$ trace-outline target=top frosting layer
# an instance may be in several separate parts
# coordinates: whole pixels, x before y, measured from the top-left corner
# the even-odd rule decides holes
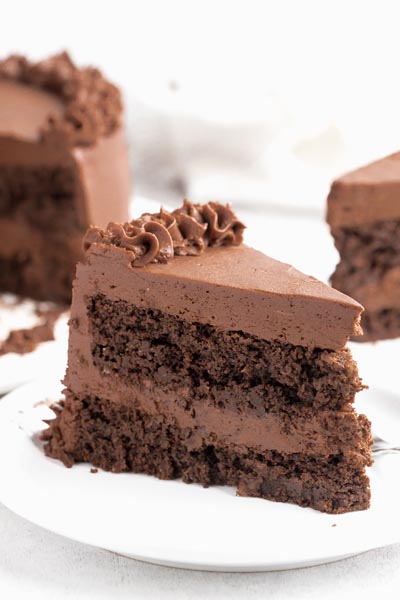
[[[19,55],[13,55],[0,62],[0,79],[6,79],[35,87],[46,91],[59,97],[66,109],[59,115],[49,115],[45,130],[59,129],[65,132],[73,145],[86,146],[93,144],[99,137],[110,135],[121,125],[122,106],[121,95],[117,87],[105,79],[98,69],[90,67],[79,69],[72,61],[65,51],[40,62],[34,63]]]
[[[49,93],[38,88],[8,79],[0,79],[0,136],[12,140],[35,143],[40,140],[43,134],[43,128],[48,122],[49,117],[62,117],[65,108],[63,103],[58,96]],[[0,152],[2,164],[8,159],[9,153],[3,148]]]
[[[381,221],[400,220],[400,151],[382,159],[369,164],[344,175],[333,182],[328,198],[327,207],[327,220],[332,230],[343,228],[350,228]]]
[[[93,226],[89,228],[84,238],[84,251],[88,250],[92,244],[98,243],[118,246],[133,252],[134,256],[132,263],[133,267],[142,267],[149,263],[166,263],[175,256],[199,255],[209,246],[239,245],[242,241],[244,226],[238,219],[229,204],[225,206],[217,202],[210,202],[204,205],[196,204],[184,200],[183,205],[171,213],[161,208],[159,213],[144,213],[138,218],[124,224],[110,223],[105,230]]]

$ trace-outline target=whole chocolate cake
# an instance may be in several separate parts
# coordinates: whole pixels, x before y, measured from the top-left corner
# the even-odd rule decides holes
[[[366,308],[362,318],[362,326],[364,335],[356,341],[370,341],[400,336],[400,152],[344,175],[333,183],[328,198],[327,220],[340,255],[340,261],[331,279],[333,287],[357,299]]]
[[[362,307],[355,301],[319,281],[242,244],[243,226],[229,207],[212,202],[200,206],[186,202],[172,213],[145,214],[127,224],[110,223],[106,229],[91,227],[85,236],[85,258],[78,266],[73,295],[65,401],[55,409],[56,417],[44,434],[46,453],[70,466],[84,460],[105,470],[146,473],[164,479],[181,478],[186,482],[233,485],[241,495],[293,503],[335,513],[368,508],[370,493],[365,467],[371,464],[369,422],[365,416],[357,415],[352,405],[356,392],[363,388],[346,342],[350,335],[361,333],[359,323]]]
[[[82,256],[81,244],[82,236],[91,222],[106,226],[110,219],[123,220],[127,218],[130,184],[127,150],[122,124],[122,104],[119,90],[104,78],[96,68],[77,69],[67,54],[63,53],[38,63],[33,63],[21,56],[11,56],[0,63],[0,290],[41,300],[69,302],[76,263]]]

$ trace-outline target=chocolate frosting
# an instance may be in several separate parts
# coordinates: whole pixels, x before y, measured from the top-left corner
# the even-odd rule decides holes
[[[62,130],[68,137],[74,146],[88,146],[94,144],[99,137],[111,135],[121,124],[122,108],[121,96],[117,87],[105,79],[98,69],[90,67],[79,69],[73,62],[67,53],[63,52],[47,59],[36,63],[32,62],[20,55],[13,55],[0,62],[0,79],[6,79],[33,86],[46,91],[57,96],[63,101],[65,108],[62,115],[49,117],[43,131],[43,136],[54,130]]]
[[[85,252],[95,243],[99,243],[121,247],[130,251],[135,255],[131,264],[135,267],[142,267],[149,263],[166,263],[175,256],[198,256],[209,246],[235,246],[241,244],[243,236],[244,225],[239,221],[229,205],[225,206],[217,202],[210,202],[204,205],[196,204],[184,200],[183,205],[171,213],[162,208],[159,213],[144,213],[140,217],[122,225],[114,222],[109,223],[105,230],[95,226],[90,227],[84,238],[83,244]]]
[[[346,174],[335,180],[332,184],[327,203],[327,221],[333,233],[342,228],[354,227],[382,221],[398,220],[400,216],[400,151],[381,159]]]

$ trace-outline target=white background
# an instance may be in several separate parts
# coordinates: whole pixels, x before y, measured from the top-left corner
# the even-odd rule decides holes
[[[38,59],[66,47],[79,64],[95,63],[124,88],[136,191],[149,193],[156,198],[180,201],[183,191],[196,201],[206,198],[226,200],[264,210],[272,206],[322,215],[329,180],[341,171],[399,148],[400,132],[400,47],[398,2],[244,1],[142,1],[4,1],[0,1],[0,56],[19,51]],[[192,598],[341,598],[368,597],[397,598],[400,587],[400,546],[392,547],[327,566],[285,573],[233,575],[184,572],[141,564],[59,538],[27,523],[0,507],[0,598]]]
[[[195,201],[210,197],[248,203],[302,205],[323,212],[325,195],[331,178],[343,170],[397,149],[400,132],[398,109],[400,102],[399,64],[400,48],[398,2],[381,0],[294,1],[177,1],[71,0],[67,2],[3,0],[0,27],[0,55],[11,51],[24,52],[35,58],[67,48],[80,64],[93,63],[103,68],[125,91],[137,191],[162,198],[170,194],[180,200],[183,188]]]

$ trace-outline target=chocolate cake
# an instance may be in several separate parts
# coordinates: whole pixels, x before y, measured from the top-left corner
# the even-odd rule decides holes
[[[366,309],[362,319],[363,337],[354,339],[358,341],[370,341],[400,336],[400,152],[351,172],[333,182],[328,199],[327,220],[340,255],[340,261],[331,279],[332,286],[357,299]]]
[[[38,299],[69,303],[76,263],[82,256],[81,239],[88,226],[93,223],[105,226],[110,219],[124,220],[128,217],[129,175],[127,152],[122,124],[122,104],[119,90],[104,78],[96,68],[77,69],[67,54],[63,53],[38,63],[33,63],[21,56],[12,56],[0,62],[0,290]]]
[[[130,471],[149,474],[164,479],[181,478],[186,482],[236,486],[238,494],[294,503],[332,513],[368,508],[370,493],[365,467],[371,464],[369,422],[365,416],[356,414],[352,404],[356,393],[363,387],[346,342],[351,334],[359,333],[360,304],[316,280],[241,243],[244,227],[229,207],[214,203],[194,205],[187,202],[172,213],[145,214],[129,223],[90,228],[85,237],[85,259],[78,265],[73,294],[65,399],[44,434],[46,455],[62,460],[67,467],[82,461],[112,472]]]

